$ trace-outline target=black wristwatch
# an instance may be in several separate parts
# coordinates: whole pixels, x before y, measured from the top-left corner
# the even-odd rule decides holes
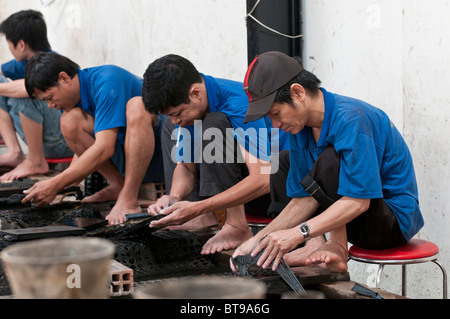
[[[310,227],[305,223],[300,224],[300,233],[303,235],[305,242],[311,239],[310,234]]]

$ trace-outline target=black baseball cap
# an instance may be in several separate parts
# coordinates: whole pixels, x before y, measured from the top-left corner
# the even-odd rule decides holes
[[[301,73],[304,69],[302,65],[295,59],[281,52],[272,51],[260,55],[252,62],[247,72],[244,82],[244,89],[248,96],[250,103],[244,123],[258,120],[267,115],[275,100],[278,90],[288,83]]]

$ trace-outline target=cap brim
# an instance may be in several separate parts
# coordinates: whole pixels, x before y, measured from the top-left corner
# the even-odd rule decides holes
[[[276,96],[278,92],[277,91],[263,98],[256,101],[250,102],[248,109],[247,114],[244,121],[244,124],[247,124],[249,122],[256,121],[266,116],[269,112],[271,108],[275,101]]]

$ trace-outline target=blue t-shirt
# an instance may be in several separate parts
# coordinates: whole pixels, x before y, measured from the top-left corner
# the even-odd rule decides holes
[[[26,60],[19,62],[15,61],[17,60],[12,60],[12,61],[2,64],[1,69],[4,76],[11,79],[12,80],[17,80],[24,79],[25,77],[25,71],[27,62]]]
[[[3,64],[2,63],[1,70],[4,76],[14,81],[16,80],[20,80],[25,78],[26,65],[27,65],[28,60],[25,60],[18,62],[15,59]],[[50,50],[48,50],[44,52],[53,52]]]
[[[206,76],[202,74],[205,82],[208,97],[209,109],[210,113],[217,112],[221,112],[225,114],[229,120],[231,125],[234,129],[233,134],[238,143],[244,147],[251,154],[257,158],[267,161],[271,161],[271,155],[276,155],[280,151],[289,149],[289,139],[286,133],[278,129],[274,129],[270,120],[268,117],[250,123],[244,124],[244,120],[246,115],[249,104],[248,97],[243,89],[242,83],[224,79],[214,78],[210,76]],[[176,153],[176,159],[180,162],[200,162],[199,153],[201,156],[201,142],[196,142],[195,139],[201,140],[201,127],[194,125],[193,126],[183,127],[179,146]],[[174,134],[178,135],[178,128]]]
[[[95,133],[115,128],[119,128],[118,140],[123,146],[125,143],[125,136],[127,123],[126,116],[126,107],[129,100],[142,94],[142,79],[119,67],[111,65],[97,67],[81,70],[78,72],[80,84],[81,103],[80,107],[94,117],[95,121],[94,134]]]
[[[363,199],[374,199],[383,198],[393,211],[398,221],[403,235],[409,242],[425,224],[420,210],[417,185],[413,162],[409,149],[397,128],[383,111],[359,100],[330,93],[323,89],[325,101],[325,115],[319,141],[316,146],[311,128],[307,127],[296,135],[290,135],[290,152],[291,166],[287,183],[288,197],[305,197],[309,196],[300,184],[301,180],[310,172],[315,162],[325,149],[331,145],[335,147],[336,151],[341,157],[340,176],[338,194],[347,197]]]

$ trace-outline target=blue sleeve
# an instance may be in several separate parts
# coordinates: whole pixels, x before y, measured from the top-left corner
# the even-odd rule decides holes
[[[107,82],[102,84],[96,92],[95,97],[95,103],[96,107],[95,116],[95,133],[114,128],[122,128],[126,127],[126,107],[128,100],[125,96],[123,84],[116,82]]]
[[[1,66],[1,69],[4,76],[11,79],[11,80],[15,80],[24,79],[25,77],[25,70],[27,61],[17,62],[16,60],[12,60],[12,61],[6,63]]]

